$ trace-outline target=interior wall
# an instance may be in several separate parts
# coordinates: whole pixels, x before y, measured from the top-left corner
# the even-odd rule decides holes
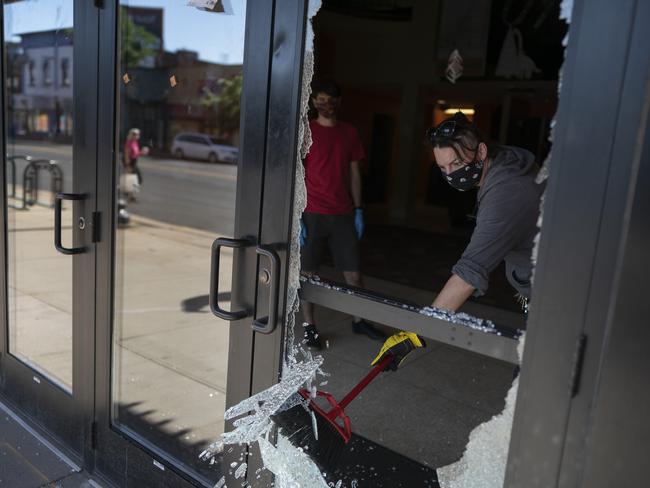
[[[390,153],[390,166],[387,176],[387,203],[391,202],[391,216],[398,221],[406,218],[405,210],[417,167],[413,162],[419,160],[422,146],[421,119],[422,110],[420,87],[440,77],[436,71],[435,52],[437,33],[439,2],[422,0],[414,2],[411,21],[386,21],[349,16],[322,9],[315,21],[316,47],[316,73],[318,77],[335,79],[343,88],[343,102],[340,116],[357,127],[368,153],[367,164],[378,156],[372,153],[373,114],[388,115],[392,120],[395,131],[392,135],[392,149]],[[366,163],[365,174],[372,171]]]
[[[333,79],[342,87],[343,97],[340,117],[357,127],[367,152],[364,168],[364,195],[370,197],[368,203],[382,208],[377,211],[382,219],[411,226],[441,227],[433,223],[430,211],[423,220],[417,217],[424,207],[440,206],[447,193],[440,186],[430,150],[424,143],[424,130],[440,121],[435,114],[436,101],[444,100],[448,106],[474,107],[476,111],[475,124],[490,138],[501,143],[523,145],[538,155],[541,163],[547,152],[547,126],[555,111],[557,100],[556,80],[525,81],[478,77],[475,60],[468,54],[466,73],[455,85],[444,79],[446,51],[439,47],[444,1],[413,0],[411,20],[384,20],[346,14],[323,7],[314,20],[315,42],[315,78]],[[471,21],[485,24],[487,32],[495,22],[501,30],[501,0],[483,0],[475,3],[483,10]],[[492,33],[483,40],[483,63],[486,67],[500,50],[503,40]],[[382,145],[372,144],[379,134]],[[471,33],[461,32],[458,38],[469,37]],[[381,133],[391,128],[391,134]]]

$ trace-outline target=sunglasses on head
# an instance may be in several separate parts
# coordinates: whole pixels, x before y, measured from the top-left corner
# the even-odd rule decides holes
[[[454,137],[456,134],[457,124],[458,123],[454,120],[442,122],[437,128],[431,128],[427,129],[426,134],[427,139],[431,141],[438,138],[445,138],[449,139]]]
[[[443,122],[436,127],[427,129],[426,134],[427,139],[433,144],[437,140],[445,139],[456,141],[465,133],[472,133],[476,138],[480,138],[475,128],[471,125],[452,119]]]

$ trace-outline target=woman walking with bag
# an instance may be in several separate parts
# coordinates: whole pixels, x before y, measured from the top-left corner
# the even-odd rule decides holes
[[[133,195],[143,183],[142,174],[137,164],[139,156],[149,154],[149,148],[145,146],[141,148],[139,144],[140,134],[140,130],[136,128],[132,128],[127,135],[124,147],[123,158],[123,163],[125,171],[121,180],[121,186],[124,193],[129,195],[130,199],[134,199]]]

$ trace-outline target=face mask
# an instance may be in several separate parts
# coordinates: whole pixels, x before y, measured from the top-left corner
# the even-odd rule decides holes
[[[484,161],[472,161],[466,165],[446,175],[446,180],[451,186],[460,191],[467,191],[475,187],[480,180],[483,168]]]
[[[314,102],[314,106],[320,115],[326,118],[331,118],[335,117],[338,106],[338,99],[333,99],[328,102]]]

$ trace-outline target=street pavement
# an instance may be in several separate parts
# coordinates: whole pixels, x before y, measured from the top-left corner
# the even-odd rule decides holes
[[[223,163],[211,164],[207,162],[151,157],[140,157],[139,166],[143,174],[144,184],[136,202],[129,204],[129,211],[140,216],[171,224],[179,225],[212,232],[225,236],[232,235],[234,227],[234,214],[237,170],[237,166]],[[28,155],[34,158],[54,159],[63,171],[64,177],[64,191],[73,193],[72,180],[72,146],[37,142],[8,144],[8,155]],[[21,196],[23,170],[27,163],[22,160],[16,160],[17,185]],[[39,176],[41,189],[49,190],[49,178]]]

